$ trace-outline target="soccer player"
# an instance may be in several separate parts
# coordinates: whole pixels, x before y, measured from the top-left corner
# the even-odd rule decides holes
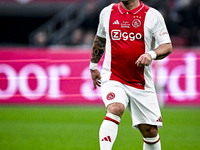
[[[153,81],[151,74],[151,70],[152,60],[156,60],[164,58],[172,52],[172,47],[170,38],[162,15],[156,9],[146,6],[142,1],[136,0],[121,0],[121,3],[112,4],[106,7],[101,11],[97,33],[94,40],[90,65],[91,76],[93,81],[94,87],[101,86],[102,94],[102,99],[105,104],[107,112],[103,122],[102,122],[99,133],[100,147],[101,150],[111,150],[118,133],[118,128],[123,112],[128,106],[131,114],[133,127],[139,129],[143,137],[144,144],[143,145],[143,150],[161,150],[160,138],[157,130],[162,126],[162,120],[160,110],[157,99]],[[102,72],[102,75],[97,68],[97,65],[101,58],[105,50],[106,49]]]

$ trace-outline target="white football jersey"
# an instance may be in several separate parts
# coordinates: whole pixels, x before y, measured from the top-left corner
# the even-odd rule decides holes
[[[122,7],[121,3],[113,4],[106,7],[101,11],[97,33],[98,37],[106,38],[106,49],[102,72],[102,81],[103,83],[109,80],[114,80],[133,87],[144,90],[154,90],[154,85],[153,80],[151,74],[151,63],[149,66],[139,67],[135,64],[136,60],[143,54],[155,49],[157,44],[158,46],[164,43],[170,43],[171,41],[163,18],[161,14],[156,10],[143,4],[144,3],[140,2],[140,6],[130,11],[126,10]]]

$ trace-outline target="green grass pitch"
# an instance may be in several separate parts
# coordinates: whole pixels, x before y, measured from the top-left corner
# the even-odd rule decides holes
[[[56,107],[51,106],[47,107],[43,106],[0,106],[0,149],[3,150],[99,150],[98,133],[100,125],[105,115],[105,108],[101,107],[68,107],[70,106]],[[164,127],[159,130],[159,132],[161,139],[162,150],[196,150],[200,149],[200,108],[161,108],[164,123]],[[119,131],[117,139],[113,147],[113,150],[142,150],[142,144],[143,146],[142,137],[138,130],[131,128],[131,119],[128,110],[126,110],[119,126]]]

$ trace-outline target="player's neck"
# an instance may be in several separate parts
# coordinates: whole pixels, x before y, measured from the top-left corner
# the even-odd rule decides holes
[[[127,10],[132,10],[136,8],[140,5],[140,1],[138,0],[129,0],[131,1],[123,2],[121,3],[123,8]]]

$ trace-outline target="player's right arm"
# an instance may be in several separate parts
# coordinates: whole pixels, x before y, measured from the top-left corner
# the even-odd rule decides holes
[[[94,39],[92,51],[91,62],[94,63],[98,63],[103,55],[103,54],[105,50],[106,39],[104,38],[102,38],[96,35]]]
[[[93,45],[91,58],[90,65],[90,69],[91,75],[93,82],[94,88],[96,89],[98,85],[100,87],[101,85],[101,81],[100,83],[101,76],[99,70],[97,69],[97,65],[103,55],[104,51],[105,51],[106,37],[105,24],[104,26],[105,20],[105,16],[107,15],[107,11],[110,9],[107,7],[102,10],[99,17],[99,22],[97,30],[97,33],[94,39]]]
[[[106,39],[104,38],[102,38],[96,35],[94,39],[93,45],[91,58],[90,63],[90,69],[92,80],[93,80],[93,84],[96,90],[97,86],[101,87],[99,86],[101,86],[101,81],[100,83],[101,76],[99,70],[97,69],[97,65],[104,53],[105,49]]]

